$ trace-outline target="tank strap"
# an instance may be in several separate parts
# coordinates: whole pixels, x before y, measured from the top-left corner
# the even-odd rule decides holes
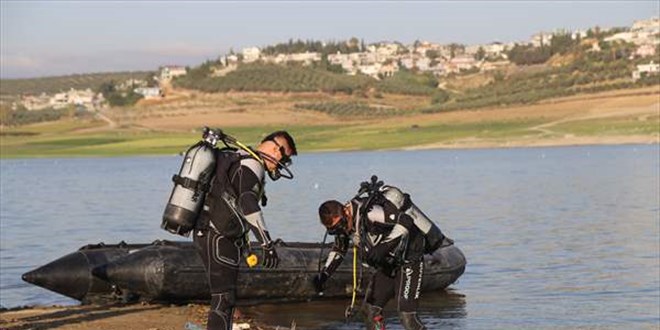
[[[172,178],[172,181],[177,184],[180,185],[185,188],[196,191],[201,191],[205,192],[209,190],[209,184],[203,184],[196,180],[191,179],[186,177],[182,177],[178,174],[174,174]]]
[[[400,211],[405,212],[411,208],[412,206],[412,201],[409,194],[408,193],[404,193],[403,196],[403,203],[401,207],[400,206]]]

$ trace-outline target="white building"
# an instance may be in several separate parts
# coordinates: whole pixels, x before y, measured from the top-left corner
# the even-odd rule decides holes
[[[160,81],[168,81],[174,78],[175,77],[185,75],[187,74],[186,68],[181,66],[163,66],[160,70]]]
[[[362,65],[358,66],[358,68],[359,72],[377,79],[379,79],[378,74],[380,73],[381,65],[379,64],[372,64],[370,65]]]
[[[478,62],[474,59],[474,57],[467,55],[463,55],[452,58],[449,62],[449,64],[459,71],[464,70],[468,70],[473,68],[476,67]]]
[[[541,32],[540,33],[533,35],[530,42],[534,47],[541,47],[541,44],[542,45],[546,46],[551,44],[550,43],[553,37],[553,33]]]
[[[287,61],[299,62],[303,62],[305,64],[312,64],[310,63],[321,61],[321,54],[317,52],[306,52],[304,53],[300,53],[288,54],[287,59]]]
[[[382,65],[380,69],[378,74],[381,76],[386,77],[390,77],[394,75],[395,73],[399,71],[399,68],[397,63],[396,62],[392,62],[392,63]]]
[[[367,51],[371,53],[376,53],[380,59],[381,58],[394,57],[398,53],[400,48],[399,44],[393,43],[381,43],[379,44],[371,45],[367,46]]]
[[[157,87],[141,87],[134,89],[134,92],[141,95],[146,99],[154,99],[161,98],[163,95],[161,89]]]
[[[571,39],[574,40],[579,39],[577,38],[583,39],[587,37],[587,31],[583,30],[576,30],[571,33]]]
[[[637,65],[637,70],[633,71],[632,76],[633,80],[637,80],[644,76],[651,75],[655,75],[659,73],[660,73],[660,64],[655,63],[652,61],[648,64],[643,64]]]
[[[660,18],[656,17],[646,20],[639,20],[634,22],[631,28],[632,31],[639,31],[660,32]]]
[[[499,42],[494,42],[484,46],[484,50],[487,56],[490,57],[496,58],[501,56],[500,55],[506,50],[506,45]]]
[[[242,50],[243,60],[244,63],[249,63],[254,62],[260,59],[261,55],[261,52],[259,48],[255,47],[248,47],[250,48],[245,48]]]
[[[655,46],[651,44],[643,44],[636,49],[635,54],[637,56],[641,57],[654,56],[656,52],[656,46]]]

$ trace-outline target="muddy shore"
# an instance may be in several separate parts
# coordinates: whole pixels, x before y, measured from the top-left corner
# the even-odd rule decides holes
[[[138,303],[129,305],[120,304],[110,305],[57,306],[47,307],[30,307],[8,310],[0,312],[0,329],[5,330],[51,329],[72,330],[92,329],[99,330],[129,329],[142,330],[194,330],[206,328],[206,317],[208,310],[208,305],[191,304],[179,306],[155,304]],[[234,329],[270,330],[277,329],[283,330],[291,327],[266,325],[244,316],[239,309],[235,314]]]

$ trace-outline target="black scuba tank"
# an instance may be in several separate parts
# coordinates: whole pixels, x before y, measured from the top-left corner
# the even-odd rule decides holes
[[[179,173],[173,176],[174,186],[164,212],[161,227],[169,232],[187,237],[195,227],[199,215],[207,192],[216,167],[216,148],[217,136],[211,131],[205,128],[203,140],[189,148],[185,154]]]

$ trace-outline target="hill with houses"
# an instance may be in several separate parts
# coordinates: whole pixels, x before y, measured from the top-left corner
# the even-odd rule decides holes
[[[539,32],[526,41],[504,43],[496,42],[482,45],[444,44],[422,41],[407,45],[397,42],[380,42],[368,44],[356,38],[340,42],[330,42],[294,40],[270,46],[246,48],[239,52],[229,52],[195,67],[163,66],[154,72],[84,75],[31,79],[3,80],[0,102],[2,125],[18,125],[99,111],[111,107],[135,107],[169,101],[173,96],[180,98],[183,90],[205,93],[258,92],[340,94],[354,96],[364,101],[334,102],[296,102],[293,108],[319,112],[337,116],[395,116],[401,112],[389,106],[372,106],[386,95],[406,95],[427,99],[407,112],[430,113],[463,109],[536,103],[546,99],[582,94],[658,85],[660,81],[660,19],[634,21],[631,26],[605,29],[596,27],[585,31],[569,31]]]

